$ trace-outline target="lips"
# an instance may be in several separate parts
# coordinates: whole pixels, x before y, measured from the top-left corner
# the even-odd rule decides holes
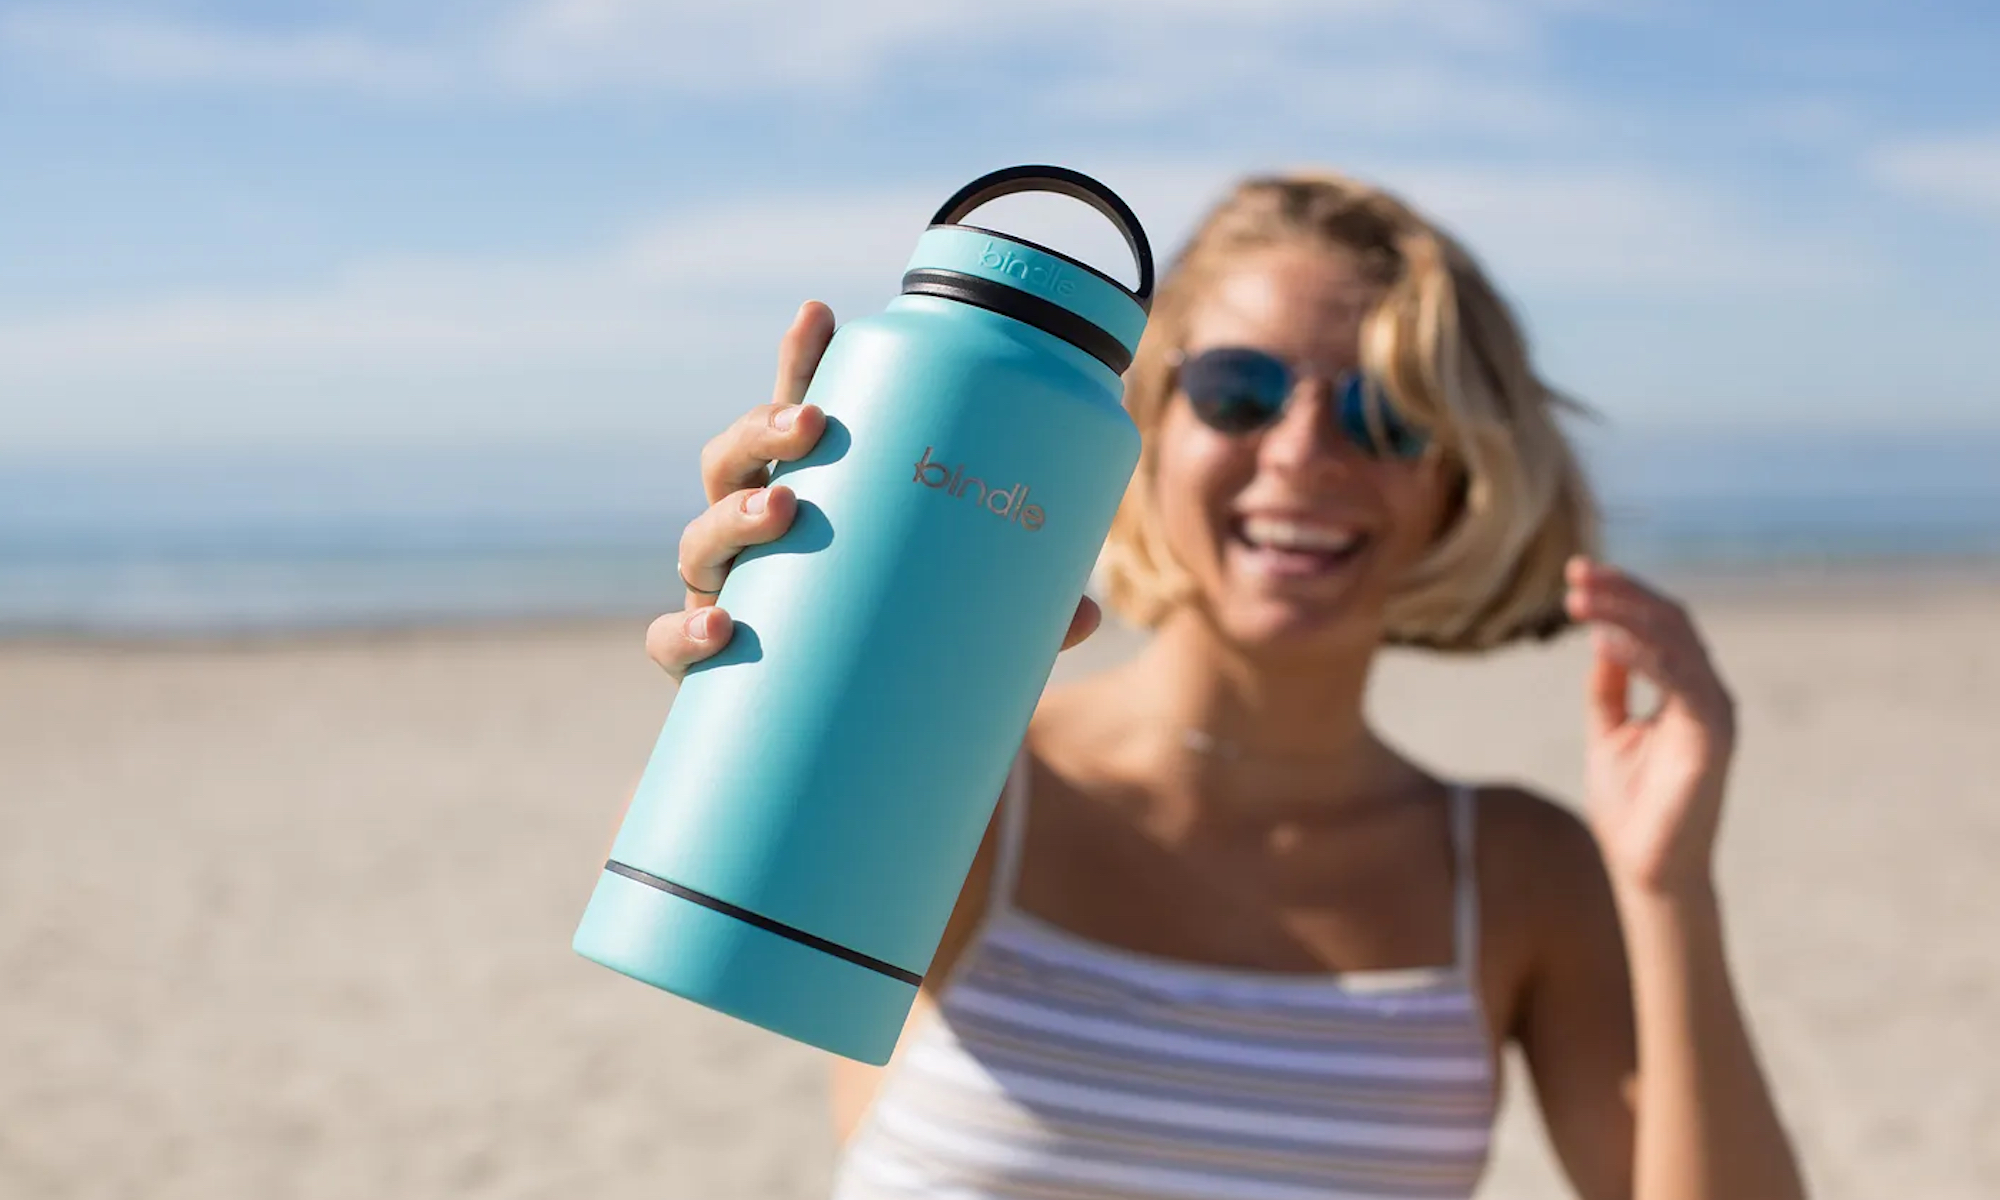
[[[1365,536],[1360,530],[1350,527],[1263,516],[1247,516],[1238,522],[1237,535],[1245,542],[1258,548],[1334,554],[1340,554],[1350,550]]]
[[[1333,576],[1360,557],[1373,540],[1369,532],[1357,526],[1304,517],[1249,513],[1232,519],[1228,529],[1231,551],[1252,573],[1273,578],[1299,580]]]

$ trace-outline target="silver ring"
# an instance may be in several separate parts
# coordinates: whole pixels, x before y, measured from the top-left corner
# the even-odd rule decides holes
[[[681,581],[688,591],[704,595],[719,595],[720,589],[706,589],[698,587],[686,579],[683,565],[677,560],[676,571]]]

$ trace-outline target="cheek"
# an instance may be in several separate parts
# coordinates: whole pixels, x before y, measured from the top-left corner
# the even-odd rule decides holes
[[[1199,426],[1190,427],[1169,417],[1162,425],[1155,455],[1154,500],[1169,541],[1184,554],[1207,556],[1215,551],[1215,515],[1226,507],[1230,497],[1242,489],[1255,464],[1235,439],[1225,438]],[[1199,568],[1197,562],[1186,562],[1184,567]]]
[[[1427,552],[1442,532],[1449,501],[1450,481],[1443,466],[1436,458],[1425,458],[1416,463],[1385,465],[1378,481],[1378,493],[1389,512],[1396,557],[1406,564],[1415,562]]]

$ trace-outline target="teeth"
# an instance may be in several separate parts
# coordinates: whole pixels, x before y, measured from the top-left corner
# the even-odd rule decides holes
[[[1247,518],[1243,527],[1245,539],[1255,545],[1333,553],[1344,552],[1359,543],[1361,535],[1355,530],[1269,518]]]

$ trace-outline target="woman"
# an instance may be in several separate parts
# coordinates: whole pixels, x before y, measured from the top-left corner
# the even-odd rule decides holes
[[[839,1197],[1467,1197],[1487,1159],[1503,1046],[1521,1046],[1553,1145],[1581,1197],[1784,1199],[1804,1193],[1726,971],[1710,862],[1734,735],[1731,703],[1683,609],[1627,574],[1590,558],[1596,520],[1588,489],[1508,308],[1462,248],[1392,195],[1339,177],[1302,175],[1246,181],[1211,212],[1165,279],[1126,389],[1145,449],[1101,564],[1110,606],[1152,636],[1130,662],[1046,693],[890,1068],[836,1063],[835,1112],[846,1138]],[[1591,626],[1586,822],[1531,792],[1443,780],[1394,750],[1365,720],[1364,690],[1378,648],[1396,643],[1471,652],[1550,633],[1573,620]],[[797,501],[764,470],[813,446],[825,417],[800,401],[833,326],[827,309],[809,303],[782,342],[777,394],[707,446],[702,469],[712,508],[690,525],[680,546],[688,609],[654,623],[648,650],[674,674],[726,645],[732,625],[712,601],[735,554],[785,531]],[[1660,690],[1654,714],[1627,708],[1635,673]],[[1089,636],[1100,612],[1085,598],[1067,643]]]

